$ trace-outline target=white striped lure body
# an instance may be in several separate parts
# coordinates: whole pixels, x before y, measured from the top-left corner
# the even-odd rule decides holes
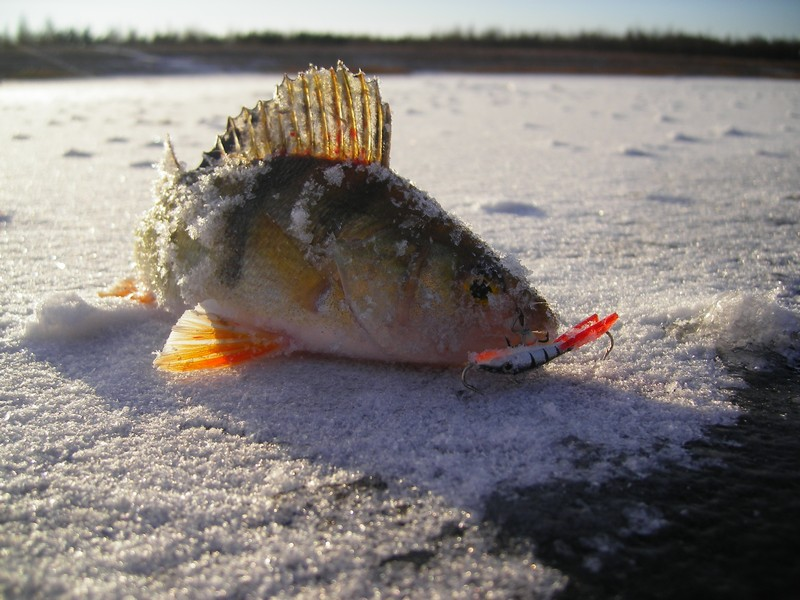
[[[595,313],[561,335],[552,342],[538,342],[482,351],[468,354],[468,363],[462,372],[462,381],[465,386],[474,391],[478,390],[466,382],[466,376],[469,371],[475,368],[495,373],[514,375],[541,366],[563,354],[596,340],[604,335],[608,335],[611,340],[611,345],[606,352],[604,359],[613,347],[613,339],[609,331],[619,317],[615,312],[600,320]]]

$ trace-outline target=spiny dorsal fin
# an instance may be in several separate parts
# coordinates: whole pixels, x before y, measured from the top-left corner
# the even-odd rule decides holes
[[[162,160],[162,170],[170,175],[174,175],[182,173],[183,169],[177,158],[170,138],[167,137],[164,143],[164,156]]]
[[[252,109],[243,108],[237,117],[228,119],[227,129],[210,152],[204,154],[203,166],[214,165],[227,156],[237,156],[247,160],[263,159],[275,155],[298,155],[388,165],[391,127],[389,105],[382,103],[377,79],[368,79],[362,71],[352,74],[340,60],[336,68],[323,69],[312,66],[292,79],[287,76],[277,88],[273,99],[266,102],[261,101]]]

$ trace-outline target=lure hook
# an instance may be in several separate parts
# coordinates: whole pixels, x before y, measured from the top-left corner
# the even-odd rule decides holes
[[[464,387],[476,393],[481,393],[478,388],[470,384],[466,380],[466,376],[468,372],[476,366],[472,363],[468,363],[462,371],[461,376],[461,380]]]
[[[606,349],[604,354],[601,360],[605,360],[613,349],[614,347],[614,338],[610,332],[611,331],[606,331],[606,335],[608,336],[610,340],[610,344],[608,348]]]

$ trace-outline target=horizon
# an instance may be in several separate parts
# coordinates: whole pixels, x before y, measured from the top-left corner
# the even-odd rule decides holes
[[[555,7],[548,3],[499,0],[490,7],[473,1],[459,3],[457,11],[451,3],[427,4],[422,0],[409,0],[401,6],[381,6],[381,19],[372,18],[377,3],[367,4],[359,0],[341,0],[335,13],[328,10],[329,4],[318,0],[309,0],[300,15],[282,4],[241,0],[232,12],[219,3],[203,2],[191,4],[192,11],[184,10],[188,3],[141,0],[134,6],[109,9],[95,0],[75,0],[68,5],[50,0],[6,0],[0,23],[0,35],[13,40],[23,30],[36,34],[48,31],[88,31],[92,36],[101,37],[114,33],[124,37],[132,33],[144,39],[166,34],[196,33],[221,38],[255,32],[272,32],[289,36],[301,33],[390,39],[408,37],[422,38],[458,33],[469,35],[493,31],[506,36],[531,34],[569,36],[591,33],[619,36],[635,31],[655,34],[676,34],[738,40],[761,38],[775,40],[800,40],[800,3],[789,0],[770,0],[770,10],[764,10],[765,3],[748,0],[733,3],[721,0],[699,3],[679,0],[668,5],[647,0],[634,3],[620,0],[599,4],[582,0],[565,0]]]

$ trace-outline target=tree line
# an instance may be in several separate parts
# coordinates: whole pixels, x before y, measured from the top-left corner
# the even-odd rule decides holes
[[[297,44],[341,44],[364,43],[402,45],[459,45],[553,49],[592,52],[640,52],[727,56],[787,60],[800,60],[800,37],[792,39],[768,39],[763,37],[739,38],[719,38],[714,36],[673,31],[656,31],[630,30],[623,34],[614,34],[603,32],[582,32],[575,34],[566,34],[531,32],[511,33],[491,28],[480,31],[459,29],[423,36],[383,37],[331,33],[259,31],[226,34],[222,36],[196,30],[161,32],[145,36],[133,30],[122,32],[114,30],[98,35],[88,29],[58,29],[48,22],[42,30],[33,30],[22,20],[13,35],[7,31],[0,35],[0,44],[7,46],[22,45],[90,45],[105,44],[136,46],[160,45],[183,46],[226,44],[255,45]]]

